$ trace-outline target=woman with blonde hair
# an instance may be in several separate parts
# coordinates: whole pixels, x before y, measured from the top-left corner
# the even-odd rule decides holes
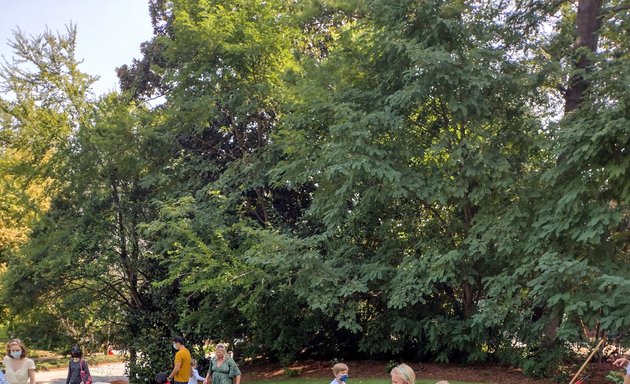
[[[390,373],[391,379],[391,384],[415,384],[416,375],[413,369],[408,365],[403,363],[393,368]],[[446,381],[440,381],[435,384],[450,384]]]
[[[412,368],[408,365],[403,363],[393,368],[390,373],[391,379],[391,384],[415,384],[416,375]]]
[[[217,344],[215,351],[215,357],[211,359],[209,369],[203,384],[240,384],[241,377],[241,373],[236,363],[227,352],[224,344]]]
[[[27,350],[26,348],[20,339],[12,339],[7,343],[6,354],[3,361],[5,368],[5,377],[8,383],[9,384],[32,384],[36,384],[35,375],[35,363],[31,359],[27,357]]]

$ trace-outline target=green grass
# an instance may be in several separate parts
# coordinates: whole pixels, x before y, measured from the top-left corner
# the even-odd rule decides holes
[[[332,379],[324,379],[306,378],[302,379],[298,378],[277,378],[273,379],[252,381],[247,383],[254,384],[269,384],[273,383],[288,384],[329,384]],[[351,378],[348,382],[348,384],[390,384],[389,379],[379,379],[357,378]],[[440,380],[432,380],[420,379],[415,382],[417,384],[434,384]],[[449,381],[449,384],[480,384],[482,383],[454,381]]]

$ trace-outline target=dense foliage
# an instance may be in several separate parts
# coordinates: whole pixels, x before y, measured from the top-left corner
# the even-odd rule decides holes
[[[75,30],[28,39],[18,31],[13,48],[23,63],[6,64],[0,73],[7,96],[0,100],[0,167],[2,171],[0,254],[5,265],[2,293],[13,332],[31,335],[31,343],[60,348],[77,341],[94,346],[109,342],[129,350],[131,381],[142,382],[170,364],[169,336],[182,333],[200,357],[207,342],[230,341],[239,357],[264,356],[287,363],[300,357],[373,358],[474,362],[495,361],[522,366],[529,375],[545,375],[591,331],[623,334],[630,324],[630,214],[630,93],[627,86],[630,79],[630,3],[619,1],[428,1],[150,0],[155,37],[142,45],[143,58],[118,69],[122,92],[96,98],[88,92],[92,79],[79,71],[73,54]]]

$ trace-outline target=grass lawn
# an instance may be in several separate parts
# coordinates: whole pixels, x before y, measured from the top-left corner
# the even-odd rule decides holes
[[[276,379],[252,381],[248,381],[248,384],[268,384],[272,383],[289,384],[329,384],[332,379],[322,379],[306,378],[302,379],[298,378],[279,378]],[[355,378],[350,378],[348,381],[349,384],[390,384],[390,380],[386,379]],[[428,380],[420,379],[415,382],[417,384],[434,384],[439,380]],[[449,381],[449,384],[482,384],[480,383],[454,381]]]

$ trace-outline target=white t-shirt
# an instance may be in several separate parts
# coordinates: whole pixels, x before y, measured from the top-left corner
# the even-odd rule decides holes
[[[29,370],[31,369],[35,370],[35,365],[34,361],[28,358],[24,358],[21,367],[14,372],[11,365],[13,359],[9,356],[5,356],[3,361],[5,368],[5,378],[9,384],[27,384],[29,381]]]

